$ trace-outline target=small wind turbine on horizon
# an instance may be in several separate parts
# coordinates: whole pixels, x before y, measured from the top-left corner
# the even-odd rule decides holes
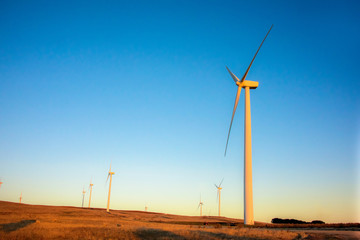
[[[107,182],[110,176],[109,188],[108,197],[107,208],[107,212],[109,212],[110,198],[111,191],[112,175],[116,173],[112,172],[111,171],[111,165],[110,163],[110,168],[108,174],[108,176],[106,182]]]
[[[1,186],[3,183],[0,178],[0,189],[1,187]]]
[[[22,191],[21,194],[19,198],[19,202],[21,205],[22,201]]]
[[[93,188],[92,180],[90,181],[89,190],[90,188],[89,202],[88,208],[90,208],[91,199],[92,193],[92,186]]]
[[[222,191],[221,185],[224,179],[223,178],[219,185],[214,184],[217,189],[217,196],[219,204],[218,209],[218,216],[222,215],[221,214],[221,189]]]
[[[82,209],[84,204],[84,199],[86,191],[85,192],[84,188],[83,186],[82,196],[83,194],[82,203]]]
[[[250,89],[256,89],[259,83],[254,81],[250,81],[245,79],[255,58],[261,47],[271,30],[273,26],[272,25],[260,45],[251,62],[242,78],[240,80],[226,67],[228,71],[238,87],[234,106],[227,139],[224,156],[226,156],[226,153],[230,134],[233,120],[235,114],[239,99],[241,90],[243,87],[245,90],[245,111],[244,150],[244,225],[254,225],[253,206],[252,167],[252,159],[251,136],[251,121],[250,98]]]
[[[202,207],[204,203],[203,203],[201,199],[201,194],[200,196],[200,201],[198,206],[198,210],[200,207],[200,216],[202,216]]]

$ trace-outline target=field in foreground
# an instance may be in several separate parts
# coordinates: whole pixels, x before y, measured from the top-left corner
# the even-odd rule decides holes
[[[289,228],[289,226],[282,226],[282,228],[275,228],[270,224],[256,223],[255,227],[243,227],[242,220],[222,217],[195,217],[174,215],[150,212],[113,210],[108,214],[104,209],[55,206],[29,205],[0,201],[0,239],[242,239],[250,239],[254,240],[267,239],[313,239],[317,240],[328,239],[360,239],[359,224],[355,224],[350,227],[343,226],[341,231],[333,226],[322,227],[321,231],[316,228]]]

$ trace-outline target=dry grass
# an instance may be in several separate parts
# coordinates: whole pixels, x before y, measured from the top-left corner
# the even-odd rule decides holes
[[[242,227],[242,220],[219,217],[194,217],[136,211],[113,211],[109,214],[103,209],[84,209],[72,207],[62,207],[31,205],[13,203],[0,201],[0,239],[131,239],[240,239],[251,239],[255,240],[264,239],[282,239],[286,240],[299,239],[316,239],[302,232],[292,232],[278,229],[262,228],[248,228]],[[263,226],[265,223],[257,223],[258,226]]]

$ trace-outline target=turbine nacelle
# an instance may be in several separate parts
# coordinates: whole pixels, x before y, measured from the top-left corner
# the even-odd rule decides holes
[[[248,87],[251,89],[256,89],[258,87],[259,83],[255,81],[243,80],[245,81],[239,82],[241,81],[236,82],[236,85],[243,88]]]

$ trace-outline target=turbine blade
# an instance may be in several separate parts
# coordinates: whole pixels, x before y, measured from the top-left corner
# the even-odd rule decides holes
[[[268,31],[265,37],[261,43],[251,62],[246,71],[244,75],[241,80],[242,83],[245,79],[249,71],[251,66],[259,51],[264,42],[271,30],[273,26],[273,24]]]
[[[110,174],[110,173],[109,173],[107,177],[106,184],[109,178]]]
[[[223,178],[219,185],[220,188],[222,183],[224,179],[224,178]]]
[[[226,68],[235,82],[236,84],[239,80],[240,81],[237,77],[237,76],[234,75],[226,65]]]
[[[219,187],[215,184],[214,184],[217,189]]]
[[[233,120],[236,110],[238,104],[242,86],[239,86],[237,92],[234,106],[231,120],[230,126],[229,128],[227,140],[225,149],[224,156],[226,156],[226,154],[229,138],[232,126]]]

